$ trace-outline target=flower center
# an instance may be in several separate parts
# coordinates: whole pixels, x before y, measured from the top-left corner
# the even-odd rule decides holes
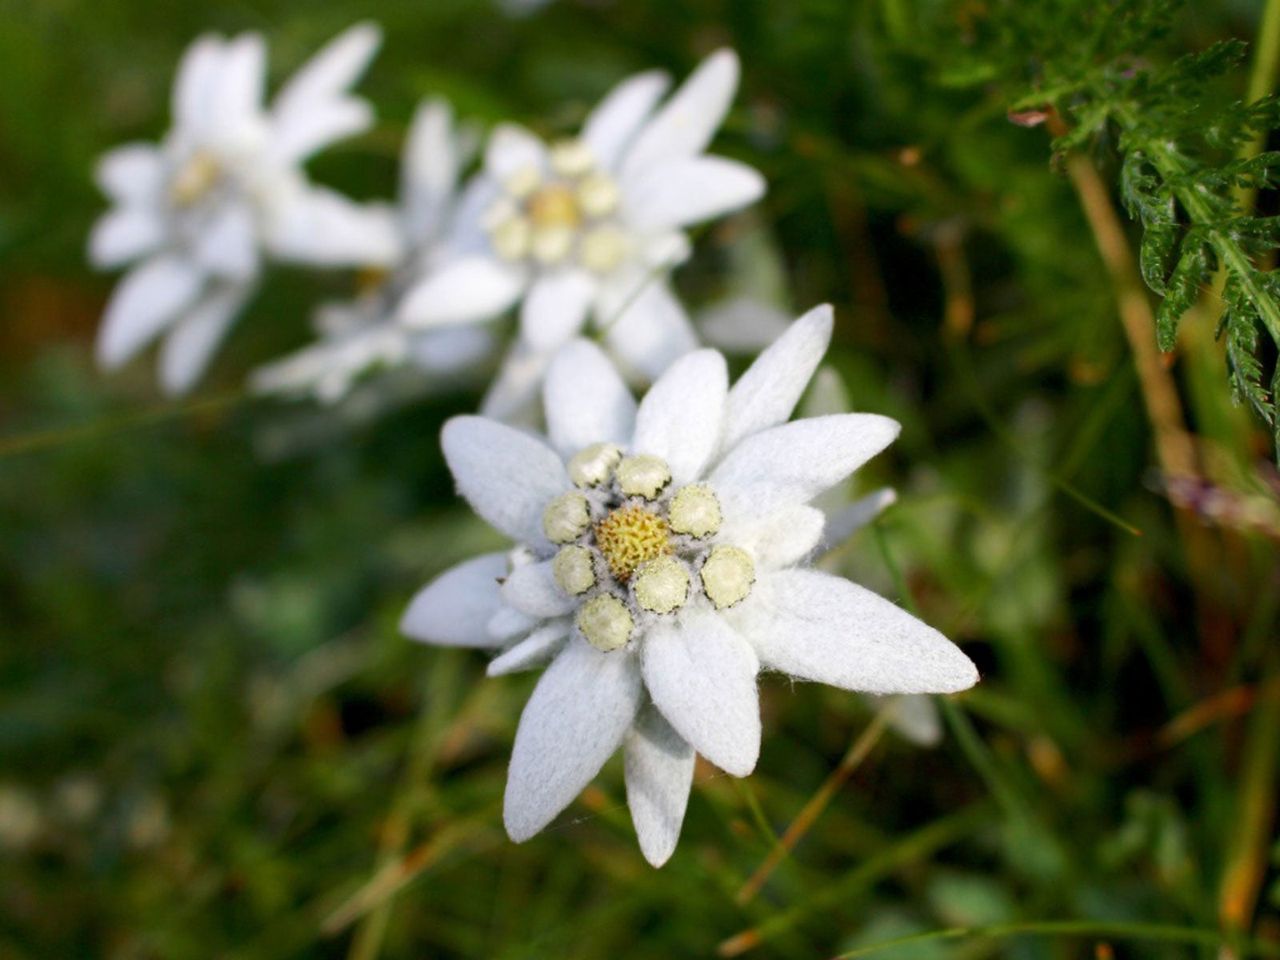
[[[223,174],[216,157],[202,150],[194,153],[182,166],[171,180],[169,189],[171,198],[176,205],[184,207],[193,206],[203,199],[217,183]]]
[[[671,552],[670,529],[667,521],[656,513],[637,505],[614,510],[594,525],[596,543],[612,574],[619,581],[626,582],[641,564]]]
[[[721,505],[712,487],[697,482],[673,489],[670,468],[662,458],[644,454],[625,455],[614,443],[591,444],[570,459],[566,467],[576,488],[551,499],[543,513],[543,530],[550,541],[559,547],[552,564],[553,579],[567,596],[581,599],[574,622],[585,639],[604,652],[626,646],[635,630],[651,618],[675,613],[697,596],[719,610],[738,604],[750,594],[755,580],[754,562],[749,552],[730,544],[710,542],[722,527]]]
[[[531,167],[519,171],[502,184],[502,194],[487,213],[487,228],[493,249],[499,257],[511,261],[528,261],[549,267],[573,260],[593,272],[603,274],[614,270],[627,255],[629,247],[627,235],[617,226],[616,217],[620,197],[616,182],[598,167],[590,147],[578,140],[565,140],[552,145],[549,154],[549,171]]]

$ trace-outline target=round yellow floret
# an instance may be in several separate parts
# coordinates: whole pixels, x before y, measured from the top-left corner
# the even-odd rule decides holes
[[[591,552],[587,548],[580,545],[569,545],[560,549],[553,560],[552,571],[557,584],[569,595],[574,596],[584,593],[595,585],[596,580]]]
[[[634,622],[624,603],[611,595],[603,594],[590,599],[579,608],[576,617],[576,625],[587,641],[603,652],[615,650],[625,645],[630,637]]]
[[[547,506],[543,515],[543,530],[548,539],[557,544],[569,543],[585,533],[590,525],[590,518],[587,500],[584,495],[576,491],[570,491],[555,498]]]
[[[655,456],[642,454],[624,458],[617,466],[615,474],[618,485],[623,494],[629,496],[640,496],[646,499],[654,499],[671,480],[671,473],[665,461]]]
[[[755,578],[754,564],[750,554],[738,547],[722,545],[714,548],[706,560],[700,572],[703,591],[718,609],[723,609],[739,602],[749,594]]]
[[[684,486],[676,492],[670,503],[668,515],[671,527],[675,532],[699,538],[705,537],[719,530],[722,518],[719,500],[709,486],[699,484]]]
[[[633,588],[636,601],[643,609],[660,614],[669,613],[684,605],[687,599],[690,581],[689,573],[683,564],[670,555],[663,555],[641,565],[635,574]]]
[[[670,532],[666,521],[656,513],[637,505],[617,509],[595,524],[594,532],[597,545],[613,576],[620,581],[626,581],[639,565],[671,551]]]

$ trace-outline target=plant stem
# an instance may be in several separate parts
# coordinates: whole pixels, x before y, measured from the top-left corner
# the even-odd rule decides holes
[[[740,905],[745,905],[756,895],[784,858],[790,854],[826,808],[841,787],[868,755],[882,736],[895,704],[891,701],[878,711],[871,723],[854,739],[840,762],[800,811],[760,865],[738,891],[735,900]]]

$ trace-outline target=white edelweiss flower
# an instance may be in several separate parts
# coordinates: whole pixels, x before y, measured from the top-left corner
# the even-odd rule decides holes
[[[883,487],[851,500],[848,490],[837,485],[813,502],[827,516],[821,550],[835,550],[897,501],[897,494],[892,488]],[[940,744],[943,734],[941,716],[931,698],[925,694],[907,694],[887,698],[865,695],[877,710],[886,710],[887,723],[900,735],[920,747],[932,747]],[[802,416],[821,416],[851,412],[851,405],[847,391],[837,372],[828,366],[817,371],[801,409]]]
[[[311,184],[301,168],[307,158],[328,143],[364,130],[373,122],[369,104],[347,93],[377,48],[381,36],[375,26],[361,23],[330,42],[286,83],[269,107],[264,107],[265,45],[260,34],[244,34],[228,41],[210,34],[199,39],[184,54],[173,89],[173,125],[160,144],[133,143],[108,152],[97,164],[96,181],[116,206],[96,223],[88,247],[94,265],[107,269],[139,261],[112,293],[99,333],[96,352],[101,366],[116,369],[161,335],[160,378],[167,393],[185,392],[199,379],[219,343],[256,286],[264,256],[305,264],[383,266],[397,261],[401,246],[388,212],[377,205],[359,205],[337,192]]]
[[[733,776],[746,776],[756,765],[761,731],[755,678],[762,669],[875,694],[959,691],[978,681],[977,669],[955,644],[888,601],[842,578],[804,568],[803,562],[821,541],[824,515],[809,503],[887,446],[899,432],[896,422],[873,414],[846,414],[786,422],[820,360],[832,332],[831,308],[821,307],[801,318],[729,388],[723,356],[707,349],[680,357],[637,406],[618,372],[598,348],[582,340],[569,345],[553,360],[543,389],[550,442],[482,417],[458,417],[445,425],[441,443],[459,489],[479,515],[519,544],[516,563],[501,553],[487,554],[447,571],[416,595],[401,623],[405,634],[427,642],[502,650],[488,670],[494,675],[550,661],[521,717],[509,770],[503,817],[510,837],[520,842],[539,832],[588,784],[618,747],[625,747],[627,799],[644,855],[657,866],[673,853],[687,804],[696,751]]]
[[[437,98],[421,103],[411,124],[401,159],[401,183],[395,222],[404,256],[390,269],[368,278],[366,289],[352,301],[324,304],[316,312],[314,321],[319,340],[254,372],[251,382],[257,391],[295,396],[312,395],[323,402],[335,402],[344,398],[359,375],[373,367],[395,367],[408,364],[433,374],[448,375],[473,366],[492,353],[497,343],[491,331],[475,326],[447,327],[426,330],[409,327],[398,320],[399,306],[406,292],[450,257],[453,217],[477,202],[458,192],[459,171],[475,149],[471,132],[456,129],[450,106]]]
[[[409,324],[425,328],[485,321],[521,301],[519,340],[485,400],[484,414],[507,419],[532,403],[553,353],[591,322],[602,331],[607,348],[627,373],[651,380],[698,344],[692,326],[666,280],[671,267],[687,258],[689,243],[682,228],[746,206],[764,194],[764,179],[751,167],[704,152],[728,110],[737,86],[740,65],[734,52],[723,50],[711,55],[659,109],[669,79],[661,72],[640,73],[617,86],[588,117],[578,137],[547,145],[523,127],[500,125],[489,138],[480,181],[484,201],[461,227],[470,232],[459,243],[459,259],[426,279],[404,301],[400,315]]]

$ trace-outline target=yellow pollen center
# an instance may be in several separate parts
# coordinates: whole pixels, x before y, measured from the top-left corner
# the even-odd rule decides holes
[[[657,514],[637,505],[616,509],[594,525],[596,543],[612,574],[617,580],[625,582],[640,564],[671,552],[670,531],[666,520]]]
[[[576,228],[581,221],[581,213],[573,190],[569,185],[552,183],[545,186],[538,190],[528,199],[526,208],[528,216],[535,228]]]

